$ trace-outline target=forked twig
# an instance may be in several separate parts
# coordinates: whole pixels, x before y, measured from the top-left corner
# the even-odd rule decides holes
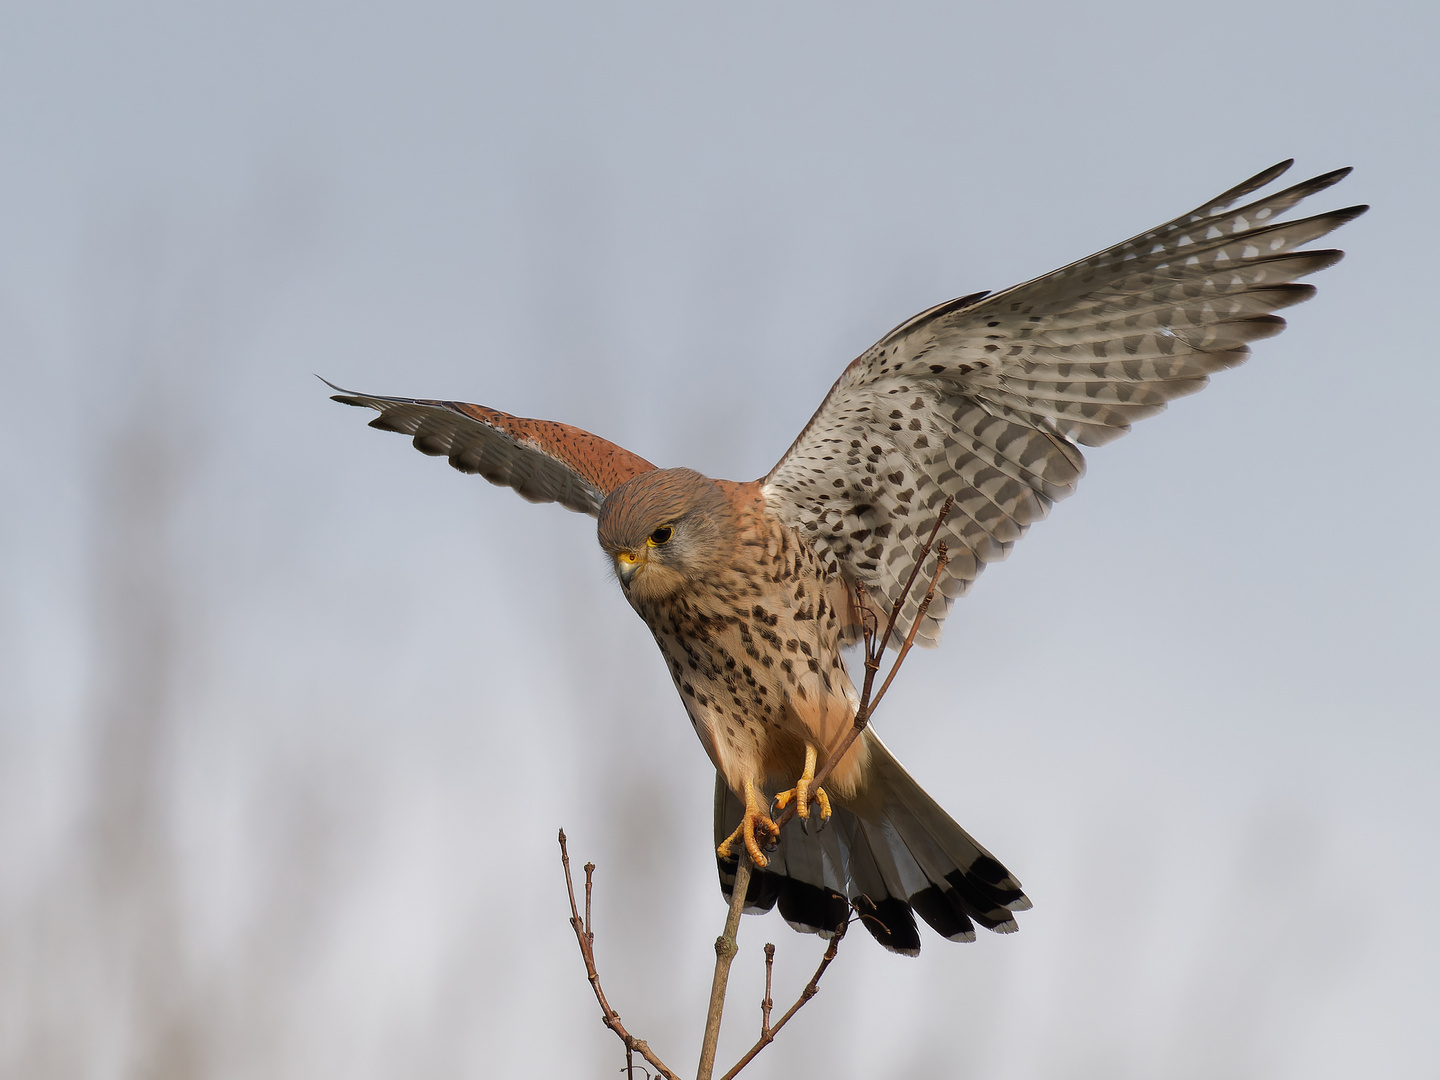
[[[775,1036],[802,1007],[817,994],[819,981],[836,956],[840,942],[849,926],[849,921],[841,924],[832,938],[814,974],[801,992],[800,996],[772,1028],[769,1023],[769,1016],[772,1003],[770,999],[770,980],[774,951],[774,945],[766,945],[766,998],[762,1005],[762,1028],[760,1038],[721,1080],[731,1080],[774,1040]]]
[[[582,921],[577,906],[570,866],[565,833],[562,828],[559,833],[559,842],[571,911],[571,922],[585,965],[588,979],[602,1012],[602,1020],[622,1041],[627,1051],[627,1063],[633,1076],[633,1053],[639,1053],[666,1080],[680,1080],[655,1054],[646,1042],[631,1035],[622,1024],[618,1013],[610,1006],[601,986],[593,951],[593,932],[590,918],[594,863],[586,863],[585,900],[586,915]]]
[[[943,542],[938,545],[936,567],[925,595],[918,609],[917,614],[892,666],[880,688],[869,703],[866,712],[867,721],[878,707],[893,681],[901,665],[912,647],[916,636],[935,594],[939,580],[948,564],[948,549]]]
[[[892,636],[900,613],[918,576],[919,572],[935,543],[939,531],[953,508],[955,498],[951,495],[942,505],[940,512],[929,536],[921,549],[898,599],[890,611],[884,635],[879,639],[879,647],[872,650],[867,641],[867,670],[873,676],[873,672],[878,669],[880,656]],[[917,617],[916,624],[921,620]]]
[[[735,879],[732,887],[731,902],[723,932],[715,941],[716,963],[697,1073],[697,1080],[711,1080],[730,968],[738,950],[737,933],[751,874],[751,863],[748,853],[742,849],[738,856]]]
[[[877,636],[872,624],[878,625],[878,619],[874,617],[863,585],[856,584],[856,600],[861,612],[861,625],[865,657],[865,671],[860,702],[852,725],[815,774],[810,787],[812,792],[820,787],[864,730],[909,653],[937,589],[948,562],[948,552],[945,543],[935,544],[940,529],[954,505],[952,497],[946,499],[930,535],[921,549],[904,587],[890,611],[884,633]],[[883,654],[920,571],[933,548],[937,556],[936,565],[909,631],[879,691],[872,696],[874,682]],[[798,813],[798,804],[792,801],[775,823],[782,827]]]

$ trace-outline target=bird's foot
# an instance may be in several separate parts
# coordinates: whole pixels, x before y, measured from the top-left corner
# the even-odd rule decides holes
[[[769,862],[762,849],[762,845],[768,847],[778,841],[779,829],[759,802],[753,782],[747,778],[744,783],[745,809],[741,824],[717,848],[717,855],[727,859],[735,856],[733,848],[737,840],[742,842],[754,865],[758,868],[765,868]]]
[[[796,803],[796,813],[803,823],[809,820],[810,814],[810,802],[818,803],[820,820],[824,824],[830,817],[832,812],[828,796],[822,787],[816,786],[812,789],[817,761],[817,751],[813,745],[807,743],[806,750],[805,766],[794,788],[783,791],[775,796],[775,806],[783,811],[792,801]]]
[[[796,787],[779,793],[775,798],[775,806],[780,810],[784,810],[792,801],[796,802],[796,814],[803,821],[808,821],[810,814],[810,802],[816,802],[819,807],[819,817],[822,822],[828,821],[832,813],[828,796],[822,787],[817,787],[811,792],[808,782],[802,779],[797,782]]]

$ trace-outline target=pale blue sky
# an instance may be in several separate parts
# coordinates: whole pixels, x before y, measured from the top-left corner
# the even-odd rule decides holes
[[[588,427],[655,461],[748,480],[773,465],[845,363],[894,324],[938,300],[1031,277],[1176,215],[1277,160],[1296,156],[1295,179],[1350,164],[1357,172],[1313,206],[1375,205],[1334,239],[1350,253],[1249,364],[1090,457],[1088,478],[953,612],[941,650],[918,656],[876,725],[934,795],[1021,877],[1036,905],[1017,936],[959,948],[929,937],[918,962],[851,940],[821,994],[754,1075],[818,1066],[834,1076],[921,1074],[1008,1078],[1424,1077],[1440,1066],[1436,759],[1440,708],[1433,308],[1439,15],[1431,4],[1261,3],[760,5],[383,3],[7,4],[0,13],[0,370],[9,406],[0,446],[0,1075],[30,1075],[46,1031],[83,1012],[77,1075],[128,1075],[148,1040],[130,994],[136,961],[97,962],[131,931],[79,909],[45,921],[84,851],[85,764],[117,639],[91,632],[113,537],[103,493],[123,439],[146,431],[176,465],[171,514],[155,569],[173,624],[159,798],[175,864],[168,911],[206,1076],[592,1075],[619,1064],[573,955],[552,843],[563,823],[578,857],[600,862],[601,968],[626,1022],[690,1071],[721,909],[709,854],[710,773],[647,633],[609,580],[590,522],[459,475],[328,401],[313,372],[362,391],[459,398]],[[771,917],[743,925],[733,1043],[750,1036],[764,939],[779,943],[781,977],[798,985],[818,946]],[[254,960],[276,910],[313,912],[275,967]],[[325,824],[290,863],[296,821]]]

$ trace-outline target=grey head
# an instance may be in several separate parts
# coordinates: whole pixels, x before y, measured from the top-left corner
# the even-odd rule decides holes
[[[609,554],[623,590],[634,607],[669,598],[729,565],[736,545],[737,517],[725,492],[716,482],[689,468],[647,471],[617,487],[604,502],[598,516],[597,537],[602,548]]]

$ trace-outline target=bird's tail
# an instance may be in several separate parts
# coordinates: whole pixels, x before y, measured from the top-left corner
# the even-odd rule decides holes
[[[908,955],[919,954],[920,940],[914,916],[917,912],[937,933],[952,941],[974,941],[974,924],[1005,934],[1018,929],[1013,913],[1031,906],[1014,877],[963,829],[912,778],[871,730],[865,732],[870,754],[865,785],[852,799],[834,801],[834,816],[821,828],[813,809],[808,831],[795,819],[786,826],[765,870],[754,871],[747,893],[746,912],[764,912],[777,905],[785,920],[797,930],[831,936],[849,917],[852,906],[869,932],[888,949]],[[716,843],[728,836],[740,822],[744,806],[717,775],[715,807]],[[729,899],[737,864],[734,858],[718,860],[722,891]]]

